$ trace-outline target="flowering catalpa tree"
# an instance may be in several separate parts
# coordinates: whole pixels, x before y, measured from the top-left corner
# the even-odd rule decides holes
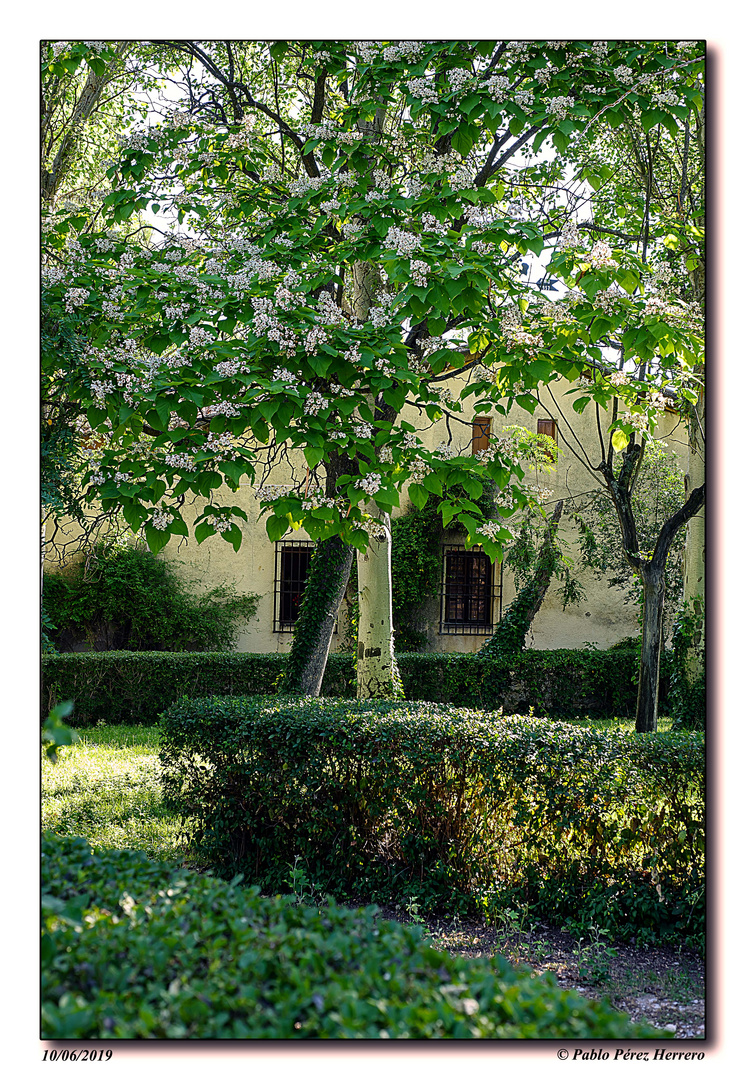
[[[464,450],[472,413],[507,412],[514,402],[533,411],[538,387],[600,365],[603,343],[618,325],[606,310],[620,294],[627,326],[634,326],[636,356],[676,356],[672,390],[686,393],[698,346],[686,321],[649,306],[639,254],[611,251],[600,232],[579,248],[565,229],[576,219],[571,158],[596,125],[627,122],[641,113],[656,124],[673,125],[698,101],[696,48],[664,42],[172,42],[148,42],[184,95],[175,107],[128,134],[108,172],[111,190],[93,219],[58,212],[45,220],[45,282],[51,306],[78,317],[87,341],[77,392],[92,431],[101,437],[87,473],[88,495],[105,507],[115,504],[155,551],[190,528],[182,512],[188,497],[205,500],[192,525],[198,543],[218,532],[238,549],[245,512],[223,497],[246,476],[254,483],[272,541],[301,525],[313,539],[357,549],[360,586],[359,694],[391,694],[396,682],[390,619],[390,514],[405,487],[416,506],[437,494],[445,524],[456,521],[494,560],[511,538],[509,518],[529,497],[521,481],[529,439],[499,437],[477,457]],[[553,304],[521,278],[521,263],[529,251],[538,258],[565,228],[555,269],[581,290]],[[655,408],[648,378],[629,384],[629,416],[615,417],[615,441],[627,439]],[[486,521],[477,502],[487,481],[500,491],[496,518]],[[424,437],[427,426],[445,420],[449,439],[431,452]],[[585,398],[607,405],[619,388],[601,378]],[[172,229],[147,228],[146,211],[174,221]],[[66,62],[60,50],[47,64]]]

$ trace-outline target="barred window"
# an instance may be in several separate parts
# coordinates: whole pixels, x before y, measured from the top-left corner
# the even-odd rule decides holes
[[[279,543],[275,545],[275,578],[273,631],[277,633],[292,632],[298,617],[300,606],[304,591],[314,545],[313,541],[296,541],[288,544]]]
[[[501,613],[502,565],[493,567],[485,553],[478,549],[467,550],[461,546],[452,545],[444,547],[440,634],[489,634],[493,631],[495,615],[499,620]]]

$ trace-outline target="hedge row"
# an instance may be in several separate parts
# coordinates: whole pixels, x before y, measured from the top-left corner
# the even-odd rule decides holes
[[[42,997],[42,1039],[150,1038],[239,1039],[389,1038],[614,1039],[667,1036],[645,1025],[634,1025],[607,1005],[558,988],[553,977],[516,971],[500,956],[490,961],[452,958],[423,944],[419,929],[374,919],[375,909],[302,908],[286,898],[262,899],[257,891],[147,860],[141,853],[103,850],[92,853],[86,840],[47,836],[43,844],[44,913]]]
[[[629,716],[635,712],[638,659],[634,650],[590,651],[526,651],[510,660],[493,660],[470,654],[402,654],[398,660],[407,699],[443,702],[486,709],[527,712],[531,708],[542,715],[559,717],[576,715]],[[159,715],[184,694],[193,698],[209,695],[250,695],[275,693],[281,685],[287,657],[282,654],[118,652],[44,656],[42,663],[43,686],[42,707],[44,717],[59,701],[75,700],[74,724],[79,727],[89,726],[102,719],[110,723],[156,723]],[[326,696],[351,698],[355,693],[354,663],[350,655],[330,655],[321,692]],[[664,706],[666,684],[661,686]]]
[[[567,723],[504,716],[433,704],[274,698],[182,699],[162,717],[161,750],[164,804],[181,814],[196,856],[225,877],[240,872],[265,891],[279,890],[290,865],[299,865],[318,890],[342,899],[363,895],[374,900],[416,896],[424,909],[498,914],[503,907],[527,903],[537,915],[586,928],[594,923],[621,938],[701,942],[704,926],[704,750],[701,734],[645,735],[585,730]]]

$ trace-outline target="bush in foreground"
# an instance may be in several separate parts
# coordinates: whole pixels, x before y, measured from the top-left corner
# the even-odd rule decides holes
[[[140,852],[104,850],[93,853],[85,840],[45,835],[42,846],[45,924],[42,948],[43,1039],[137,1038],[378,1038],[624,1039],[663,1035],[644,1025],[633,1025],[609,1006],[557,988],[552,976],[535,978],[497,957],[491,961],[455,959],[424,944],[420,929],[374,919],[374,909],[298,908],[289,897],[261,898],[256,888],[247,889],[146,859]]]
[[[572,920],[574,929],[594,924],[619,937],[697,944],[704,930],[704,750],[701,736],[690,734],[637,736],[518,716],[507,717],[432,703],[275,698],[184,699],[164,714],[161,744],[165,804],[184,817],[190,837],[206,864],[226,876],[239,872],[266,892],[280,889],[287,865],[299,860],[311,882],[340,900],[362,895],[377,900],[416,895],[423,909],[498,914],[502,907],[527,903],[539,917]]]

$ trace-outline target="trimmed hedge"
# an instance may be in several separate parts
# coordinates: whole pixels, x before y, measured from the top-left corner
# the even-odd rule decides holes
[[[557,988],[554,978],[515,970],[503,958],[468,960],[434,950],[422,942],[420,929],[374,919],[375,909],[302,908],[287,897],[261,898],[256,888],[247,889],[146,859],[140,852],[100,850],[94,854],[84,839],[46,836],[43,843],[44,925],[42,944],[42,1039],[148,1038],[153,1039],[480,1038],[503,1039],[622,1039],[667,1036],[645,1025],[635,1025],[609,1006]]]
[[[248,697],[180,701],[163,715],[161,740],[164,804],[181,814],[196,856],[225,877],[240,872],[264,890],[279,890],[289,867],[298,863],[317,889],[342,899],[362,895],[376,899],[417,897],[424,909],[496,914],[505,906],[528,904],[541,917],[570,920],[575,929],[601,925],[618,938],[702,943],[704,926],[704,752],[702,736],[691,733],[640,736],[621,732],[599,732],[557,722],[483,713],[436,704]]]
[[[638,657],[634,650],[588,651],[526,651],[508,660],[493,660],[473,654],[404,653],[397,657],[407,699],[437,701],[485,709],[528,712],[530,708],[545,716],[629,716],[635,713]],[[42,716],[46,716],[58,702],[75,700],[74,725],[87,727],[102,719],[109,723],[157,723],[157,716],[182,696],[271,694],[281,686],[287,655],[232,653],[151,653],[118,651],[107,653],[81,653],[42,657]],[[349,699],[355,695],[354,661],[349,655],[331,654],[328,661],[321,694]],[[666,679],[661,685],[664,706]]]

